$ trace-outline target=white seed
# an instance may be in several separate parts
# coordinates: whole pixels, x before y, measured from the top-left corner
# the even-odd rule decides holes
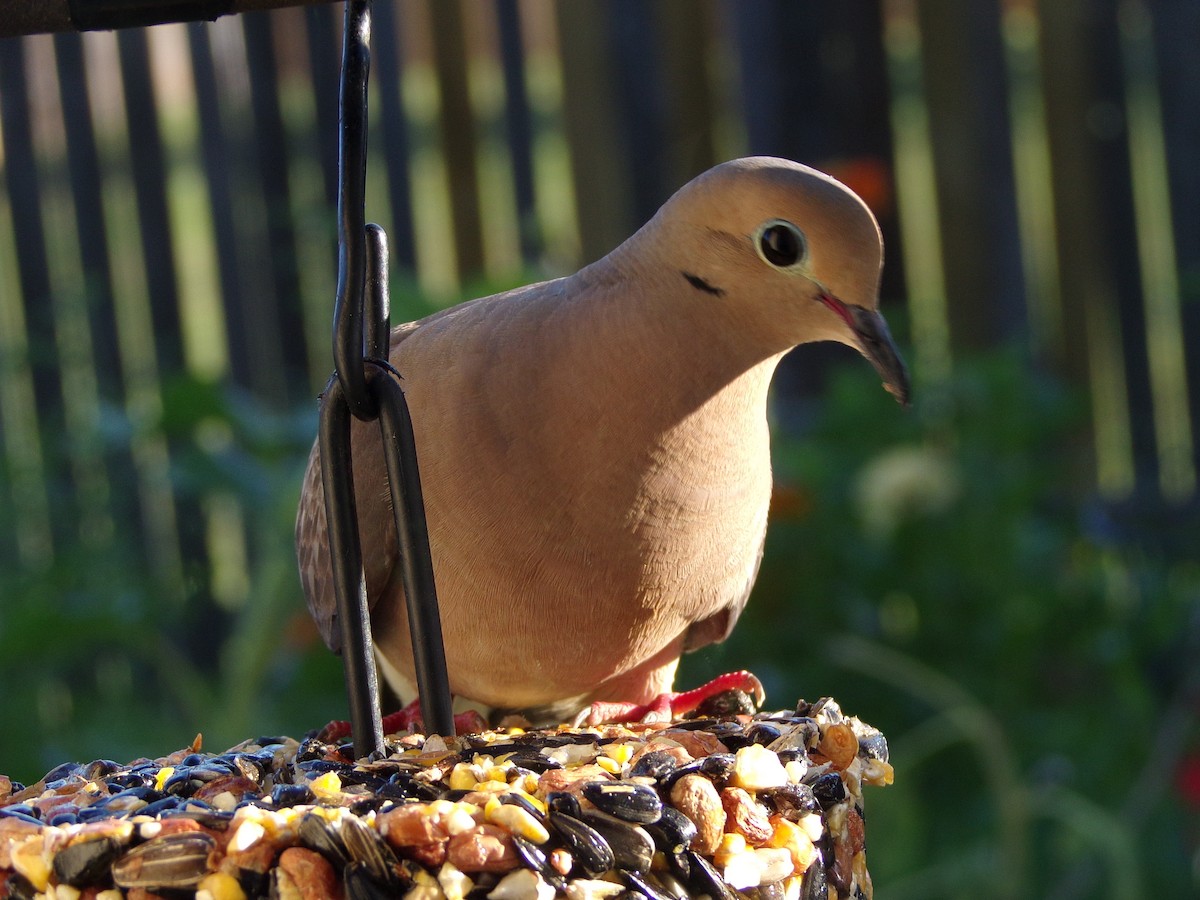
[[[730,854],[722,870],[722,874],[726,882],[735,889],[740,890],[756,887],[761,883],[762,870],[754,850],[746,849],[739,853]]]
[[[760,870],[760,884],[771,884],[781,881],[794,873],[795,869],[790,851],[785,848],[759,848],[754,851]]]
[[[489,900],[553,900],[556,891],[536,873],[528,869],[521,868],[507,874],[487,896]]]
[[[445,900],[445,896],[439,883],[427,872],[419,869],[414,876],[414,884],[404,896],[404,900]]]
[[[566,895],[569,900],[606,900],[619,894],[625,889],[622,885],[607,881],[578,878],[571,881],[566,888]]]
[[[437,879],[447,900],[463,900],[474,886],[473,882],[469,877],[450,862],[445,862],[438,873]]]
[[[809,813],[800,819],[798,823],[812,842],[818,841],[822,835],[824,828],[820,815],[815,813]]]
[[[239,825],[229,841],[228,850],[232,852],[244,852],[264,837],[266,833],[265,828],[257,822],[246,820]]]
[[[729,784],[751,791],[783,786],[788,783],[788,774],[777,755],[761,745],[753,744],[738,750],[735,755],[734,770]]]

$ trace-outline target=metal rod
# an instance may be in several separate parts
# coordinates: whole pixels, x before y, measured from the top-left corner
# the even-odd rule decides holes
[[[387,238],[379,225],[365,225],[367,83],[370,67],[370,0],[352,0],[346,4],[340,100],[338,221],[339,225],[338,278],[333,341],[335,372],[322,399],[320,453],[339,623],[356,756],[366,756],[382,747],[379,694],[355,503],[350,444],[350,414],[364,421],[378,418],[394,511],[402,581],[406,596],[416,677],[426,731],[448,735],[454,732],[451,700],[415,446],[407,403],[387,361],[390,338],[390,306]],[[376,361],[368,378],[366,358]]]
[[[370,3],[366,0],[351,0],[346,4],[340,98],[338,227],[339,249],[333,351],[336,373],[352,413],[361,420],[374,419],[376,411],[366,387],[363,357],[364,317],[363,295],[366,275],[365,190],[367,147],[367,82],[370,65]]]
[[[374,661],[352,474],[352,455],[350,439],[350,413],[340,383],[333,376],[321,398],[319,433],[321,473],[330,545],[331,562],[345,678],[356,758],[361,758],[382,749],[383,740],[378,679]]]
[[[366,226],[366,277],[365,290],[366,320],[365,355],[366,359],[387,360],[390,347],[390,308],[388,239],[384,231],[378,224],[371,223]]]
[[[212,21],[221,16],[282,7],[313,5],[333,0],[7,0],[0,4],[0,38],[41,33],[115,29],[187,21]]]
[[[367,381],[380,411],[380,424],[399,545],[402,581],[405,593],[419,698],[426,734],[454,735],[453,712],[429,540],[412,423],[406,400],[400,386],[387,371],[377,369]]]

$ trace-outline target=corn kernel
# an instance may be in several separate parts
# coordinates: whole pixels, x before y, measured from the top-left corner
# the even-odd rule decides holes
[[[719,868],[723,868],[732,858],[746,851],[747,845],[745,838],[739,833],[727,832],[722,835],[721,840],[714,854],[714,861]]]
[[[313,806],[309,808],[309,812],[331,823],[339,821],[344,816],[345,812],[342,808],[338,807]]]
[[[547,811],[547,807],[544,801],[530,793],[515,786],[511,786],[513,793],[519,794],[523,799],[527,801],[542,813],[545,814]]]
[[[321,800],[330,800],[341,796],[341,779],[335,771],[329,771],[315,778],[309,784],[309,788],[316,797]]]
[[[497,796],[509,792],[509,786],[506,782],[487,780],[484,780],[474,783],[469,790],[490,794]]]
[[[465,763],[459,763],[454,766],[449,778],[449,785],[452,790],[472,790],[478,780],[472,766]]]
[[[885,786],[893,784],[894,778],[894,769],[889,763],[873,758],[866,761],[862,775],[862,781],[867,784],[875,786]]]
[[[799,824],[811,841],[815,842],[821,838],[824,828],[820,815],[814,813],[810,813],[800,819]]]
[[[298,809],[291,807],[278,811],[252,805],[241,806],[236,810],[231,828],[240,828],[243,823],[254,823],[262,827],[266,835],[273,839],[285,831],[288,827],[298,816]]]
[[[605,749],[605,755],[620,763],[622,766],[629,763],[633,755],[633,747],[628,743],[608,744]]]
[[[216,872],[208,875],[197,885],[196,900],[246,900],[246,894],[235,877],[223,872]]]
[[[498,799],[492,797],[485,807],[485,818],[487,822],[503,827],[511,833],[519,835],[538,844],[544,843],[549,840],[549,832],[534,816],[519,806],[501,803]]]
[[[404,896],[404,900],[445,900],[444,892],[434,877],[424,870],[418,870],[413,878],[414,884]]]
[[[622,770],[621,764],[612,758],[605,756],[598,756],[594,763],[605,771],[615,775],[620,775]]]
[[[795,872],[803,873],[816,857],[816,851],[813,842],[804,828],[779,815],[771,820],[775,830],[764,846],[772,848],[781,848],[789,851]]]
[[[442,824],[448,835],[452,836],[473,829],[476,825],[475,815],[479,810],[474,804],[464,803],[455,803],[450,811],[442,820]]]
[[[44,842],[43,835],[37,834],[26,838],[19,843],[10,844],[11,865],[13,869],[22,876],[38,891],[46,891],[49,885],[50,867],[44,851]]]
[[[428,808],[430,815],[437,816],[443,816],[448,815],[455,810],[456,805],[453,801],[442,799],[438,799],[429,803]]]
[[[171,778],[175,771],[174,767],[168,766],[160,769],[157,774],[155,780],[155,790],[162,792],[167,781]]]

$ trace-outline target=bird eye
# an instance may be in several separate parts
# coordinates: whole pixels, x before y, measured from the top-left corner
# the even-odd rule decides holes
[[[777,219],[764,222],[759,228],[756,237],[756,246],[761,257],[770,264],[778,268],[789,268],[803,262],[807,257],[808,250],[806,239],[802,231],[789,221]]]

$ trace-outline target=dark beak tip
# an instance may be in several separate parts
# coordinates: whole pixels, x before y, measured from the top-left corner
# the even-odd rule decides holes
[[[884,383],[884,389],[893,396],[898,403],[905,409],[910,409],[912,405],[910,393],[907,385],[900,386],[890,383]]]
[[[858,340],[861,352],[871,363],[883,380],[883,387],[894,396],[899,404],[906,408],[910,408],[910,380],[907,368],[890,333],[886,321],[878,311],[850,304],[848,308],[852,328]]]

